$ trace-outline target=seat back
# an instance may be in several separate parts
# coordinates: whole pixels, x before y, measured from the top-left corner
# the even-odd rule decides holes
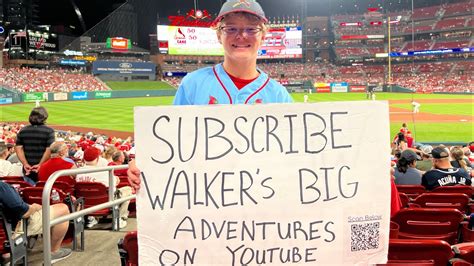
[[[28,187],[34,187],[31,184],[22,180],[23,181],[15,180],[4,180],[4,182],[9,184],[12,185],[17,185],[22,189]]]
[[[472,198],[474,191],[472,187],[470,186],[460,185],[456,185],[458,186],[441,186],[436,188],[431,191],[433,193],[463,193],[467,195],[468,195],[469,198]]]
[[[405,261],[406,265],[410,265],[417,262],[421,263],[425,263],[433,259],[435,265],[444,266],[448,265],[448,261],[453,258],[454,254],[449,243],[441,240],[420,240],[398,239],[390,239],[389,244],[388,263]]]
[[[138,266],[138,246],[137,231],[129,231],[131,232],[127,232],[123,239],[121,239],[118,243],[118,247],[121,260],[121,265],[124,266]]]
[[[2,176],[1,178],[0,176],[0,180],[3,181],[9,181],[7,180],[14,181],[24,181],[24,178],[21,176]]]
[[[397,189],[399,193],[404,193],[410,198],[414,198],[419,195],[424,193],[426,190],[424,186],[420,185],[397,185]]]
[[[408,204],[410,201],[409,197],[404,193],[400,193],[399,191],[399,195],[401,202],[401,207],[404,208],[408,207]]]
[[[425,193],[418,196],[413,202],[417,204],[424,208],[453,208],[457,209],[462,212],[466,212],[467,208],[470,198],[466,194],[460,193],[444,193]]]
[[[60,190],[66,194],[69,194],[74,195],[74,189],[75,185],[76,184],[72,185],[69,183],[61,181],[57,181],[57,179],[53,184],[53,188]],[[36,187],[44,187],[46,182],[42,181],[38,181],[40,182],[37,182]]]
[[[76,198],[84,198],[84,204],[85,208],[87,208],[101,204],[101,203],[105,203],[109,201],[108,194],[108,188],[104,184],[97,182],[77,182],[75,188]],[[93,215],[106,215],[110,213],[110,209],[103,209],[90,214]]]
[[[11,223],[4,214],[3,209],[3,205],[0,204],[0,245],[1,243],[0,251],[0,255],[6,253],[10,253],[10,265],[16,265],[17,262],[22,261],[23,265],[27,265],[27,237],[25,233],[19,235],[13,240],[13,232],[14,230]],[[23,225],[23,232],[26,232],[26,220],[24,220]],[[7,261],[3,261],[3,257],[0,257],[0,263],[3,265]]]
[[[21,195],[23,199],[26,203],[31,204],[35,203],[41,205],[42,205],[42,196],[44,188],[45,187],[26,187],[28,188],[23,188],[21,191]],[[57,190],[57,191],[59,195],[59,200],[60,201],[56,202],[52,199],[50,199],[50,204],[54,204],[56,203],[63,202],[67,195],[60,190]]]
[[[459,210],[455,209],[423,208],[405,208],[407,209],[402,209],[391,219],[400,226],[398,237],[406,239],[433,239],[444,240],[454,245],[457,241],[457,234],[460,223],[463,219],[463,215]]]

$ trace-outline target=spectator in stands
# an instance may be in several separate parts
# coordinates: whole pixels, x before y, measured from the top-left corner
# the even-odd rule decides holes
[[[112,162],[111,162],[108,164],[109,166],[120,165],[124,164],[125,160],[125,155],[123,151],[117,150],[112,156]],[[124,169],[120,170],[114,170],[114,175],[119,176],[127,176],[127,169]]]
[[[39,181],[43,181],[46,182],[51,175],[55,172],[59,170],[63,170],[72,169],[76,168],[75,162],[68,157],[68,148],[64,141],[56,141],[50,146],[51,158],[43,163],[39,169],[38,173],[38,177]],[[62,181],[69,184],[73,185],[75,182],[75,177],[71,176],[61,176],[55,181]]]
[[[464,153],[462,149],[459,147],[453,147],[451,150],[451,156],[453,160],[450,162],[453,167],[457,168],[461,168],[465,170],[469,173],[471,173],[472,167],[472,166],[470,162],[467,158],[464,157]]]
[[[413,139],[412,134],[410,130],[407,130],[405,137],[406,139],[408,149],[409,148],[414,148],[414,137]]]
[[[432,150],[433,149],[431,145],[425,145],[420,148],[422,152],[422,161],[417,162],[416,167],[419,170],[425,172],[431,170],[433,167],[433,162],[431,158],[431,154]]]
[[[29,118],[30,125],[22,128],[18,134],[15,149],[19,159],[23,166],[23,172],[25,176],[25,180],[34,185],[38,180],[37,172],[41,164],[50,158],[50,152],[49,148],[55,139],[54,130],[51,128],[45,125],[48,115],[47,110],[43,107],[32,108]]]
[[[215,22],[218,40],[224,47],[224,62],[211,68],[203,68],[185,76],[175,96],[174,105],[234,104],[261,103],[286,103],[293,101],[287,90],[261,70],[257,69],[257,58],[258,50],[264,40],[267,30],[266,24],[267,20],[261,7],[255,0],[248,0],[244,2],[239,0],[229,0],[224,3]],[[140,183],[140,171],[132,160],[129,166],[129,180],[134,189],[138,188]]]
[[[17,164],[13,164],[9,161],[5,159],[9,156],[9,151],[6,144],[2,142],[0,142],[0,177],[9,176],[22,176],[22,165],[18,163]]]
[[[98,182],[103,184],[107,187],[109,187],[109,173],[105,171],[101,172],[89,173],[79,174],[75,177],[77,182]],[[90,147],[84,151],[84,159],[86,166],[83,168],[93,168],[98,167],[98,163],[99,159],[101,153],[100,150],[94,147]],[[127,226],[128,213],[128,209],[129,201],[125,201],[120,206],[120,215],[119,228],[121,229]],[[132,195],[132,190],[130,186],[126,186],[118,189],[120,196],[118,197],[124,197]],[[120,181],[116,175],[113,181],[114,186],[118,185]],[[89,223],[95,223],[90,220]]]
[[[417,160],[421,160],[420,156],[416,154],[413,150],[408,149],[401,152],[400,158],[397,162],[394,174],[395,178],[395,183],[398,185],[421,185],[421,180],[422,174],[419,170],[415,168]]]
[[[107,147],[107,148],[104,153],[104,158],[107,160],[108,164],[112,162],[113,160],[112,158],[114,153],[115,153],[119,150],[114,146],[111,146]]]
[[[449,153],[445,148],[438,146],[433,149],[431,154],[433,158],[434,169],[427,171],[422,177],[422,184],[427,190],[431,190],[437,187],[442,186],[465,185],[471,185],[471,179],[468,173],[464,169],[460,168],[453,168],[449,160]]]
[[[42,233],[42,206],[37,204],[30,205],[24,202],[12,186],[4,182],[0,182],[0,202],[3,206],[7,218],[12,224],[12,228],[17,228],[16,232],[21,233],[22,225],[21,218],[28,218],[27,235],[32,236],[37,235]],[[61,244],[67,231],[69,223],[67,221],[56,225],[51,228],[51,263],[55,263],[68,257],[71,255],[71,250],[66,248],[61,248]],[[51,219],[55,219],[62,216],[69,214],[69,210],[66,204],[61,203],[59,204],[55,204],[50,206]]]
[[[395,142],[395,148],[401,151],[402,151],[408,148],[408,146],[406,138],[404,133],[403,132],[399,132],[397,135]]]

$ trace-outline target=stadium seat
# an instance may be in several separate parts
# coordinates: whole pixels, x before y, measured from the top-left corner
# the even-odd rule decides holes
[[[467,195],[471,198],[472,198],[474,190],[471,186],[458,185],[460,186],[441,186],[434,189],[429,193],[463,193]]]
[[[391,219],[400,226],[398,238],[405,239],[429,239],[444,240],[451,244],[457,243],[458,237],[458,229],[465,216],[458,210],[454,209],[424,208],[408,208],[402,209]]]
[[[77,218],[72,221],[70,221],[70,225],[67,233],[64,242],[73,241],[73,249],[77,251],[78,244],[77,239],[77,235],[80,234],[81,240],[80,239],[81,246],[81,250],[84,250],[84,217],[82,216]],[[43,187],[30,187],[22,189],[21,193],[22,197],[26,203],[31,204],[35,203],[41,205],[42,201]],[[60,197],[60,202],[67,204],[70,212],[74,212],[77,210],[81,209],[84,204],[82,198],[74,200],[60,190],[57,191]],[[57,203],[51,199],[49,204],[53,204]]]
[[[124,237],[124,238],[119,240],[118,245],[119,252],[121,260],[121,266],[138,266],[138,248],[137,231],[129,231]]]
[[[55,181],[53,185],[53,188],[60,190],[64,193],[67,194],[74,195],[74,184],[72,185],[69,183],[61,181]],[[44,187],[45,183],[44,181],[39,181],[38,183],[37,181],[36,187]]]
[[[21,176],[2,176],[1,178],[0,176],[0,181],[24,181],[24,178]]]
[[[35,203],[41,205],[42,205],[42,199],[43,187],[26,187],[21,190],[21,195],[24,201],[29,204],[33,204]],[[58,193],[60,198],[58,202],[54,202],[53,199],[50,199],[50,204],[60,203],[63,202],[67,195],[63,192],[61,190],[57,190]]]
[[[448,265],[449,260],[454,257],[454,253],[451,249],[451,246],[446,241],[438,240],[422,240],[400,239],[390,239],[389,244],[388,262],[387,265],[427,265],[444,266]]]
[[[426,190],[424,186],[420,185],[397,185],[397,189],[399,193],[404,193],[410,198],[415,198],[419,195],[425,192],[426,192]]]
[[[469,265],[473,265],[474,263],[474,242],[464,242],[466,243],[462,243],[454,245],[452,248],[456,255],[456,257],[458,257],[471,264],[467,264]]]
[[[394,238],[398,238],[399,226],[398,224],[392,221],[390,221],[390,230],[389,237],[390,239]]]
[[[84,198],[84,208],[92,207],[109,201],[108,188],[104,184],[96,182],[77,182],[75,188],[75,193],[77,198]],[[89,214],[91,216],[101,217],[105,217],[111,214],[115,217],[116,221],[117,228],[118,228],[120,216],[119,215],[118,206],[112,209],[107,208],[99,210]]]
[[[19,185],[20,189],[22,189],[28,187],[33,187],[32,185],[27,182],[23,181],[13,180],[4,180],[4,182],[9,184],[12,185]]]
[[[464,213],[467,211],[467,207],[470,199],[466,194],[460,193],[425,193],[420,195],[412,202],[419,205],[423,208],[454,208]]]
[[[7,265],[8,262],[10,266],[11,265],[16,265],[16,263],[20,262],[24,265],[27,265],[27,239],[26,234],[27,230],[26,226],[27,224],[25,221],[23,224],[23,234],[17,235],[16,238],[13,238],[13,229],[11,224],[6,218],[3,212],[3,207],[0,203],[0,256],[0,265]],[[9,260],[5,261],[3,255],[5,254],[9,254]]]
[[[404,208],[408,207],[408,205],[410,201],[409,197],[404,193],[400,193],[399,191],[399,195],[401,202],[401,207]]]

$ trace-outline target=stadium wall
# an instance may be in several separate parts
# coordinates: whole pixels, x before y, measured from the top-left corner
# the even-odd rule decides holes
[[[124,98],[147,97],[175,96],[176,90],[144,90],[122,91],[89,91],[67,92],[46,93],[41,92],[17,94],[7,94],[0,90],[0,104],[6,104],[26,102],[45,101],[67,101],[86,100],[101,99]]]

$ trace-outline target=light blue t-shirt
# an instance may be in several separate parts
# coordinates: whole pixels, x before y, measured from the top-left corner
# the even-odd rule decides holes
[[[239,90],[225,71],[221,63],[213,67],[208,67],[197,70],[185,76],[182,81],[175,96],[173,105],[196,105],[219,104],[243,104],[266,103],[288,103],[293,101],[285,87],[274,80],[269,78],[267,74],[260,70],[258,70],[260,74],[256,79]]]

